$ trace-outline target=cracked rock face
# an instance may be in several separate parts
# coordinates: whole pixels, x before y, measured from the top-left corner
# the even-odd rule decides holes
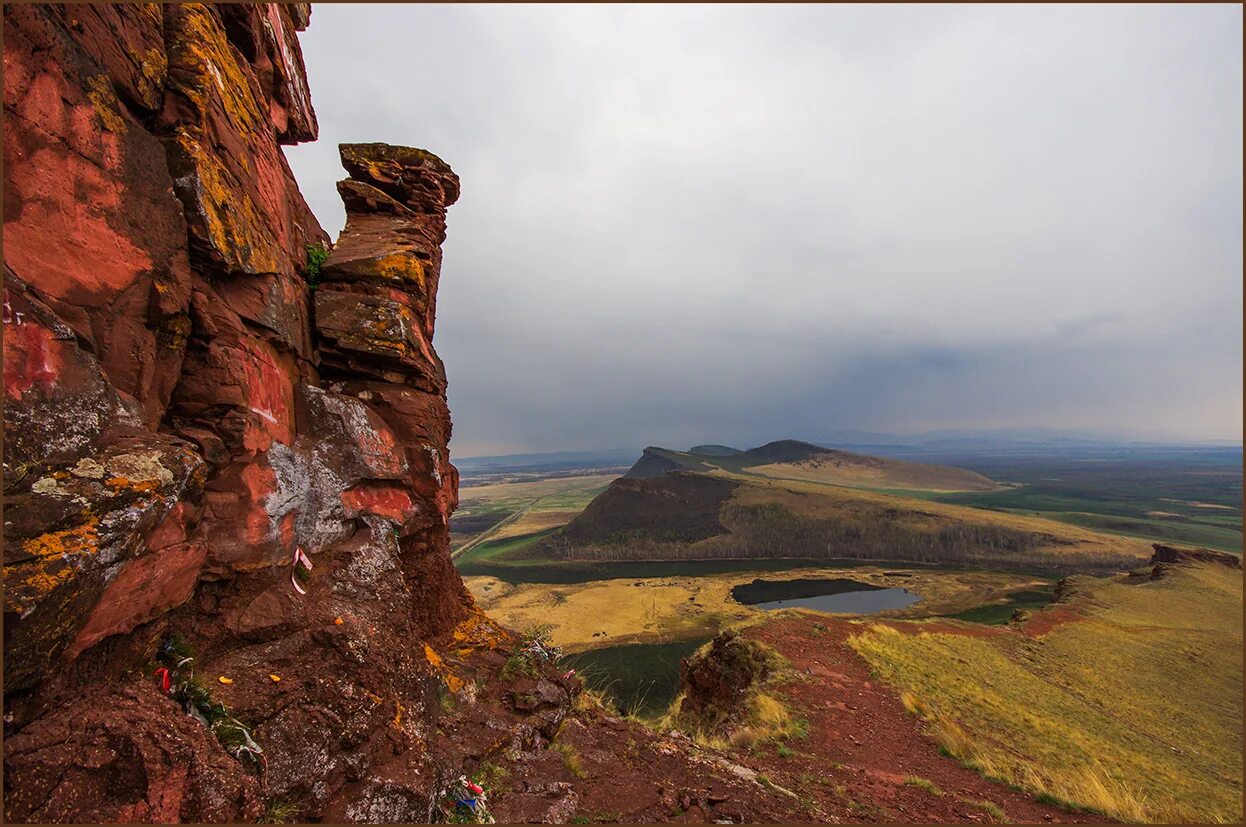
[[[452,665],[436,654],[464,623],[484,624],[449,560],[448,519],[457,503],[457,473],[449,461],[445,371],[431,343],[447,208],[458,198],[459,180],[442,160],[423,150],[369,143],[342,146],[347,229],[333,246],[300,195],[280,147],[317,137],[297,34],[310,23],[307,5],[149,5],[4,7],[5,107],[4,354],[5,817],[17,821],[214,821],[255,819],[269,799],[299,800],[303,817],[425,819],[445,773],[431,762],[434,724]],[[248,765],[161,689],[152,675],[160,647],[175,638],[194,652],[193,672],[263,748],[263,770]],[[333,249],[317,274],[308,249]],[[310,563],[295,580],[294,554],[300,548]]]

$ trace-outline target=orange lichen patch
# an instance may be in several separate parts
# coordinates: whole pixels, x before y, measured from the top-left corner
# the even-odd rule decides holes
[[[146,51],[137,62],[143,77],[155,86],[162,85],[167,71],[167,59],[163,51],[153,48]]]
[[[55,556],[59,558],[69,557],[85,554],[94,554],[98,549],[98,536],[97,531],[98,517],[91,516],[82,524],[71,528],[45,534],[24,541],[22,545],[24,551],[35,558],[49,558]]]
[[[8,610],[25,611],[75,575],[76,569],[71,563],[74,558],[98,552],[97,516],[90,516],[83,524],[67,529],[48,533],[23,541],[22,549],[31,559],[6,565],[4,569],[4,599]]]
[[[467,655],[476,650],[505,650],[514,645],[516,639],[510,632],[493,621],[474,604],[467,617],[454,628],[453,639],[456,646],[456,654],[461,657]]]
[[[50,593],[73,575],[74,569],[59,558],[22,566],[6,567],[4,577],[5,607],[22,612],[38,601],[41,597]]]
[[[120,112],[120,104],[116,97],[109,79],[104,75],[88,78],[87,84],[89,88],[87,94],[94,110],[100,118],[105,128],[115,133],[126,133],[127,125]]]
[[[415,284],[422,288],[426,287],[427,277],[424,265],[416,256],[399,252],[382,256],[372,261],[372,267],[374,274],[384,279]]]
[[[126,489],[132,490],[138,492],[152,492],[159,489],[160,485],[159,480],[131,480],[122,476],[113,476],[105,480],[105,484],[115,491]]]
[[[451,671],[442,658],[425,642],[424,649],[424,654],[427,661],[433,669],[443,681],[449,690],[456,693],[463,687],[465,682]]]
[[[401,730],[402,710],[401,704],[395,701],[396,712],[393,721],[394,729]]]
[[[178,89],[202,109],[208,109],[211,98],[215,98],[242,133],[254,132],[266,124],[264,111],[259,104],[254,75],[239,63],[218,18],[207,5],[186,4],[177,19],[183,32],[171,41],[170,57],[172,63],[192,69],[201,76],[211,78],[211,84],[182,84]]]

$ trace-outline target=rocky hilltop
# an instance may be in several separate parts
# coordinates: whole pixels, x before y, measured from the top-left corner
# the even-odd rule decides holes
[[[575,700],[582,686],[538,640],[500,628],[478,610],[449,561],[448,518],[456,506],[458,478],[446,452],[451,430],[444,368],[432,344],[447,209],[459,197],[459,181],[446,162],[423,150],[370,143],[341,146],[347,226],[333,245],[306,205],[280,148],[318,135],[297,35],[310,23],[309,5],[170,4],[66,6],[9,4],[4,7],[5,112],[4,341],[4,814],[7,821],[420,821],[569,820],[581,811],[655,820],[681,807],[736,820],[795,814],[795,807],[733,765]]]

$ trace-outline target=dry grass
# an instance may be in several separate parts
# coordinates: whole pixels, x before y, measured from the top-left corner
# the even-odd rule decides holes
[[[753,477],[734,491],[732,505],[759,505],[772,503],[784,506],[796,515],[809,518],[898,519],[915,531],[935,530],[949,520],[1058,538],[1058,543],[1044,545],[1035,550],[1048,554],[1067,556],[1088,555],[1127,558],[1148,559],[1151,553],[1150,544],[1144,540],[1099,532],[1041,517],[994,511],[901,496],[881,492],[833,486],[810,481],[768,480]],[[902,517],[886,516],[895,512]]]
[[[861,457],[858,461],[845,457],[830,457],[821,456],[798,462],[752,466],[746,469],[748,474],[758,474],[776,479],[795,480],[831,485],[874,488],[899,488],[936,491],[991,491],[1000,488],[994,481],[974,472],[952,467],[932,465],[875,457]]]
[[[930,780],[916,776],[909,776],[904,780],[906,785],[917,787],[937,796],[941,796],[945,794],[943,790]]]
[[[1020,786],[1048,800],[1084,808],[1127,821],[1240,821],[1242,816],[1242,573],[1212,564],[1178,569],[1168,578],[1143,585],[1106,581],[1085,598],[1085,620],[1060,625],[1039,640],[1014,633],[980,639],[952,634],[904,634],[878,623],[849,641],[883,679],[900,689],[905,707],[926,720],[929,733],[945,751],[986,776]]]
[[[574,747],[568,744],[560,742],[555,742],[550,747],[562,756],[565,766],[574,778],[583,779],[587,777],[581,763],[580,758]]]
[[[732,587],[759,577],[782,579],[813,577],[845,577],[884,586],[902,585],[924,598],[897,616],[931,613],[952,613],[985,603],[1009,591],[1045,584],[1026,575],[979,572],[947,572],[916,569],[902,581],[884,576],[882,571],[903,570],[903,566],[862,567],[846,572],[842,569],[805,569],[788,572],[741,572],[703,577],[677,576],[661,578],[601,580],[575,584],[508,584],[494,577],[468,577],[463,579],[481,607],[492,617],[513,628],[539,622],[553,625],[552,641],[569,652],[633,642],[661,642],[713,634],[725,626],[757,618],[772,618],[774,614],[737,603],[730,595]]]
[[[573,714],[583,714],[597,712],[613,716],[613,705],[607,693],[603,690],[584,687],[575,697],[571,709]]]

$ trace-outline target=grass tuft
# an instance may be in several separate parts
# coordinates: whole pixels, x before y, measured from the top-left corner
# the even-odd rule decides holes
[[[583,779],[588,776],[584,770],[578,753],[572,745],[561,742],[556,742],[550,746],[562,756],[565,765],[572,776],[578,779]]]
[[[302,813],[303,808],[300,804],[282,799],[271,799],[266,804],[264,812],[259,818],[257,823],[266,824],[286,824],[297,823]]]
[[[923,789],[933,795],[940,796],[944,795],[944,791],[933,782],[927,779],[916,776],[908,776],[905,780],[905,784]]]

